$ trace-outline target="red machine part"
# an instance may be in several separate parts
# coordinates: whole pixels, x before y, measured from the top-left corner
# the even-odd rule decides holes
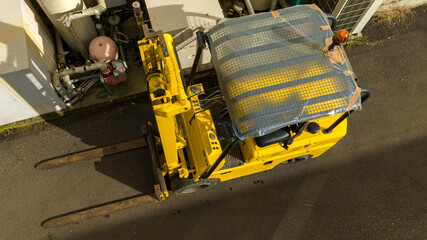
[[[109,63],[109,68],[103,70],[105,84],[111,86],[116,85],[121,82],[123,82],[127,80],[126,74],[126,70],[125,66],[122,63],[114,61],[110,64]]]

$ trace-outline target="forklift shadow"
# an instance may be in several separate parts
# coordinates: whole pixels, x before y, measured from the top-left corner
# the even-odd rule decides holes
[[[48,162],[56,158],[67,156],[73,157],[78,155],[72,153],[77,153],[86,152],[91,149],[95,149],[109,146],[113,148],[119,143],[123,143],[143,138],[143,134],[141,130],[141,125],[145,124],[149,121],[153,122],[153,113],[148,103],[146,94],[141,94],[123,102],[114,103],[107,106],[74,112],[66,113],[62,118],[44,119],[48,124],[52,125],[71,136],[76,137],[80,140],[76,141],[72,138],[64,137],[59,140],[62,142],[53,142],[54,146],[47,146],[52,149],[50,154],[54,155],[53,151],[67,154],[37,162],[34,168],[38,168],[42,164]],[[134,149],[109,155],[105,154],[100,155],[94,154],[86,155],[94,160],[86,160],[81,163],[71,163],[74,164],[88,164],[93,163],[94,170],[144,194],[152,193],[155,182],[148,149],[146,148],[134,148]],[[65,165],[60,168],[71,168],[73,165]],[[51,169],[48,167],[40,167],[40,169]]]
[[[329,154],[332,159],[319,159],[315,162],[305,162],[297,166],[276,169],[268,173],[264,172],[225,182],[203,192],[174,198],[148,207],[142,207],[114,214],[114,224],[106,224],[111,218],[85,222],[86,228],[73,228],[73,236],[63,238],[59,235],[59,239],[231,239],[330,239],[331,234],[347,239],[367,239],[368,232],[360,231],[366,224],[365,219],[377,227],[389,227],[387,222],[377,221],[377,217],[373,218],[373,214],[384,208],[384,204],[397,199],[406,202],[408,198],[419,201],[421,209],[424,198],[424,186],[418,182],[396,181],[397,179],[423,175],[419,170],[425,166],[426,138],[422,139],[413,139],[403,146],[390,146],[385,149],[378,149],[373,152],[356,155],[350,159],[334,159],[334,154]],[[394,212],[399,216],[407,211],[414,211],[414,205],[402,203],[399,208],[391,208],[387,214]],[[423,212],[420,208],[416,215],[423,219]],[[63,232],[51,231],[53,237]],[[401,161],[407,157],[411,157],[411,161]],[[93,228],[101,225],[107,226],[104,228]],[[333,161],[335,166],[328,166]]]
[[[144,148],[145,149],[137,149],[112,155],[102,157],[100,161],[95,161],[94,165],[96,171],[116,180],[144,194],[152,193],[155,182],[149,154],[148,149]]]

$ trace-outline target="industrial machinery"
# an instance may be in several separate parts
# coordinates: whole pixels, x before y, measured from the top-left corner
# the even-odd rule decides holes
[[[207,97],[202,83],[186,86],[180,75],[178,63],[173,50],[173,42],[170,35],[159,32],[150,33],[145,25],[145,38],[139,42],[140,50],[158,130],[158,135],[152,141],[157,145],[152,154],[159,163],[162,174],[158,178],[163,196],[167,197],[171,191],[176,194],[192,193],[220,182],[271,169],[277,165],[282,165],[320,156],[344,136],[347,128],[346,117],[370,95],[370,90],[358,88],[341,45],[348,40],[348,32],[344,30],[337,32],[334,37],[328,19],[335,23],[334,17],[324,13],[314,5],[305,5],[238,18],[226,20],[213,28],[206,34],[198,32],[199,48],[209,46],[218,78],[219,88]],[[216,104],[221,108],[217,113],[213,110]],[[166,188],[170,181],[170,191]]]
[[[77,0],[58,1],[46,0],[37,0],[39,6],[50,20],[55,29],[55,40],[57,48],[57,68],[52,75],[51,82],[60,99],[69,107],[83,98],[89,89],[97,83],[102,84],[106,91],[98,93],[98,97],[104,97],[111,94],[109,87],[116,85],[127,80],[127,67],[122,44],[129,44],[129,37],[119,30],[120,17],[117,13],[122,12],[124,8],[122,6],[126,4],[125,0],[112,1],[106,0],[97,0],[95,5],[91,7],[87,7],[83,1]],[[63,39],[66,44],[69,48],[64,48],[63,43]],[[138,5],[137,9],[141,10]]]
[[[197,62],[202,51],[210,51],[217,76],[215,80],[195,79],[193,74],[186,80],[182,75],[171,35],[152,30],[141,22],[137,22],[144,35],[138,44],[155,120],[143,127],[144,138],[128,142],[67,155],[39,162],[35,167],[39,169],[49,169],[67,164],[143,147],[148,147],[157,183],[154,193],[48,219],[42,225],[46,227],[58,226],[140,205],[164,200],[171,196],[196,192],[221,182],[320,156],[347,134],[347,118],[353,111],[361,108],[361,104],[371,95],[370,90],[359,88],[342,46],[349,39],[348,31],[342,30],[332,33],[337,20],[331,15],[325,14],[315,5],[303,5],[231,19],[224,20],[206,32],[197,32],[198,48],[193,68],[197,67]]]

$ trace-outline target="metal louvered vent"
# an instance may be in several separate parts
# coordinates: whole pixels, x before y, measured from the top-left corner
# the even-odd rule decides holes
[[[324,12],[328,13],[332,13],[339,1],[340,0],[313,0],[315,1],[311,1],[321,8]]]
[[[346,29],[351,32],[354,28],[355,27],[359,20],[367,10],[372,2],[374,1],[370,0],[348,0],[338,15],[337,20],[338,20],[337,29]]]
[[[326,13],[331,13],[337,17],[338,23],[335,29],[345,29],[354,34],[360,32],[361,30],[369,20],[380,4],[381,4],[382,0],[312,0],[311,2],[315,3],[318,6]]]

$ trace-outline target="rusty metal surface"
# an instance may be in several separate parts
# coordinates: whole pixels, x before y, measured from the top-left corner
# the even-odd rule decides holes
[[[166,185],[160,165],[158,157],[158,154],[154,139],[153,131],[152,127],[149,123],[148,125],[143,125],[142,128],[142,132],[144,133],[149,151],[150,155],[150,159],[152,163],[153,171],[156,182],[158,183],[161,194],[160,195],[164,197],[162,198],[168,197],[164,195],[167,193],[167,189]]]
[[[163,33],[162,31],[150,32],[150,31],[147,24],[144,24],[142,27],[145,39],[149,39],[158,37],[163,54],[164,57],[169,57],[169,54],[167,50],[166,44]]]
[[[140,148],[147,146],[146,142],[144,138],[140,138],[138,139],[122,143],[115,144],[103,147],[86,150],[80,152],[72,153],[53,158],[44,160],[37,163],[35,166],[36,169],[51,169],[78,162],[96,159],[104,156],[122,152]]]
[[[81,211],[73,212],[67,214],[54,217],[50,218],[46,220],[42,223],[42,227],[48,228],[57,227],[65,225],[79,222],[83,220],[96,217],[103,216],[119,211],[151,203],[155,203],[159,201],[156,196],[156,194],[148,194],[127,199],[107,204],[87,209]]]

